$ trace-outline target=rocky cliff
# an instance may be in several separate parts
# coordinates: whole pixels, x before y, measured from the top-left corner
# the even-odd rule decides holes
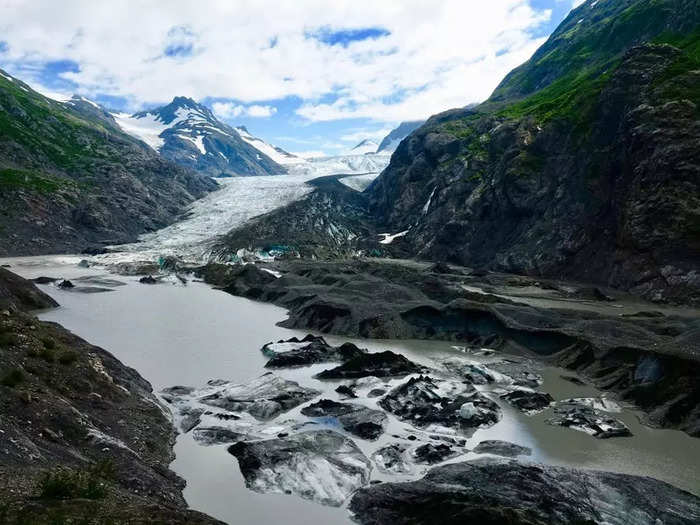
[[[78,97],[64,103],[44,97],[19,80],[0,71],[0,255],[35,254],[79,251],[92,246],[132,241],[138,234],[160,228],[174,221],[191,202],[218,187],[212,180],[164,159],[137,140],[122,132],[109,114],[90,102]]]
[[[489,100],[479,106],[437,114],[400,144],[385,172],[367,189],[371,211],[384,231],[409,231],[399,244],[416,256],[524,274],[578,279],[627,289],[651,299],[697,303],[700,298],[700,2],[694,0],[631,0],[615,2],[588,1],[573,11],[530,60],[506,76]]]

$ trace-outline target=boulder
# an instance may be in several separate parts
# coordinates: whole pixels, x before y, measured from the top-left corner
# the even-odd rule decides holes
[[[434,444],[432,443],[426,443],[415,448],[412,452],[412,456],[416,463],[430,464],[431,465],[439,463],[449,458],[459,455],[461,451],[455,449],[450,445],[443,443]]]
[[[392,474],[408,474],[412,473],[414,469],[412,465],[406,458],[406,453],[409,447],[407,444],[397,442],[382,447],[374,452],[371,457],[375,464],[381,472]]]

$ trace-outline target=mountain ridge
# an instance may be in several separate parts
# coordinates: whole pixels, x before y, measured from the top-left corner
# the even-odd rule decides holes
[[[272,175],[285,173],[286,169],[263,152],[242,138],[238,131],[217,119],[210,109],[188,97],[177,96],[169,104],[129,115],[124,113],[114,114],[117,123],[127,133],[143,141],[164,157],[178,164],[212,177],[258,175]]]
[[[576,279],[619,287],[658,301],[697,302],[700,295],[700,215],[700,192],[698,94],[700,3],[695,0],[645,0],[614,2],[589,0],[572,12],[531,60],[509,73],[487,101],[476,107],[451,110],[434,116],[399,145],[388,168],[367,189],[372,214],[386,232],[410,231],[397,244],[410,255],[529,275]],[[587,26],[581,16],[597,17]],[[593,52],[598,41],[607,47]]]

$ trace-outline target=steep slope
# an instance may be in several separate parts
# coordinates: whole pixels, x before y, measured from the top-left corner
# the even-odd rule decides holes
[[[425,121],[409,121],[401,122],[399,126],[394,129],[382,140],[377,149],[377,153],[393,153],[397,148],[400,142],[416,129],[420,127]]]
[[[162,107],[129,115],[125,114],[115,114],[116,120],[124,131],[143,141],[164,157],[186,167],[194,169],[203,174],[215,177],[224,176],[281,174],[285,172],[284,168],[244,140],[236,130],[218,120],[208,108],[187,97],[175,97],[171,103]]]
[[[0,71],[0,255],[33,254],[79,251],[96,244],[119,243],[134,239],[140,233],[160,228],[174,221],[191,202],[217,187],[213,181],[165,160],[138,141],[123,133],[101,109],[82,99],[76,99],[63,103],[49,99],[34,91],[26,84]]]
[[[371,154],[377,152],[378,144],[370,139],[364,139],[354,147],[350,150],[349,154],[353,155],[358,154]]]
[[[259,138],[252,135],[250,133],[245,126],[238,126],[235,129],[239,136],[247,143],[256,148],[259,152],[268,157],[278,164],[283,165],[294,164],[306,162],[306,160],[290,153],[278,147],[272,145]]]
[[[573,11],[531,59],[508,75],[487,102],[476,107],[450,111],[433,117],[399,146],[389,166],[368,190],[372,211],[387,232],[410,230],[401,243],[415,255],[519,273],[579,279],[628,289],[652,299],[699,303],[700,297],[700,4],[697,0],[589,0]]]

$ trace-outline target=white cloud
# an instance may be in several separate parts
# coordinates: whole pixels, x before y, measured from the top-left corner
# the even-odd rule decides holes
[[[585,2],[585,0],[573,0],[572,3],[572,8],[575,8],[579,6]]]
[[[217,102],[212,104],[212,109],[217,116],[223,119],[232,119],[240,116],[257,117],[263,118],[271,116],[277,112],[277,110],[274,106],[264,105],[259,105],[255,104],[248,106],[227,102]]]
[[[427,117],[436,112],[486,98],[507,71],[530,56],[540,41],[532,37],[532,31],[550,18],[550,11],[532,9],[528,0],[492,0],[481,2],[463,0],[380,2],[373,0],[300,0],[296,2],[210,0],[203,9],[201,3],[184,0],[170,0],[166,9],[159,3],[120,2],[118,10],[111,1],[67,0],[60,2],[5,0],[0,3],[0,35],[9,45],[2,59],[7,65],[69,60],[79,63],[78,72],[63,72],[61,76],[78,84],[78,91],[89,97],[98,93],[124,97],[134,106],[146,106],[183,95],[199,100],[207,97],[238,100],[238,104],[218,111],[269,117],[275,110],[264,102],[294,96],[305,102],[297,114],[313,122],[358,116],[388,122]],[[371,26],[388,29],[389,36],[355,42],[347,46],[329,46],[307,35],[314,28],[362,28]],[[336,102],[326,103],[328,95],[341,96]]]
[[[350,143],[354,145],[365,139],[369,139],[378,142],[382,140],[386,135],[392,131],[392,128],[370,129],[360,128],[362,129],[354,128],[342,135],[341,134],[340,140]]]

